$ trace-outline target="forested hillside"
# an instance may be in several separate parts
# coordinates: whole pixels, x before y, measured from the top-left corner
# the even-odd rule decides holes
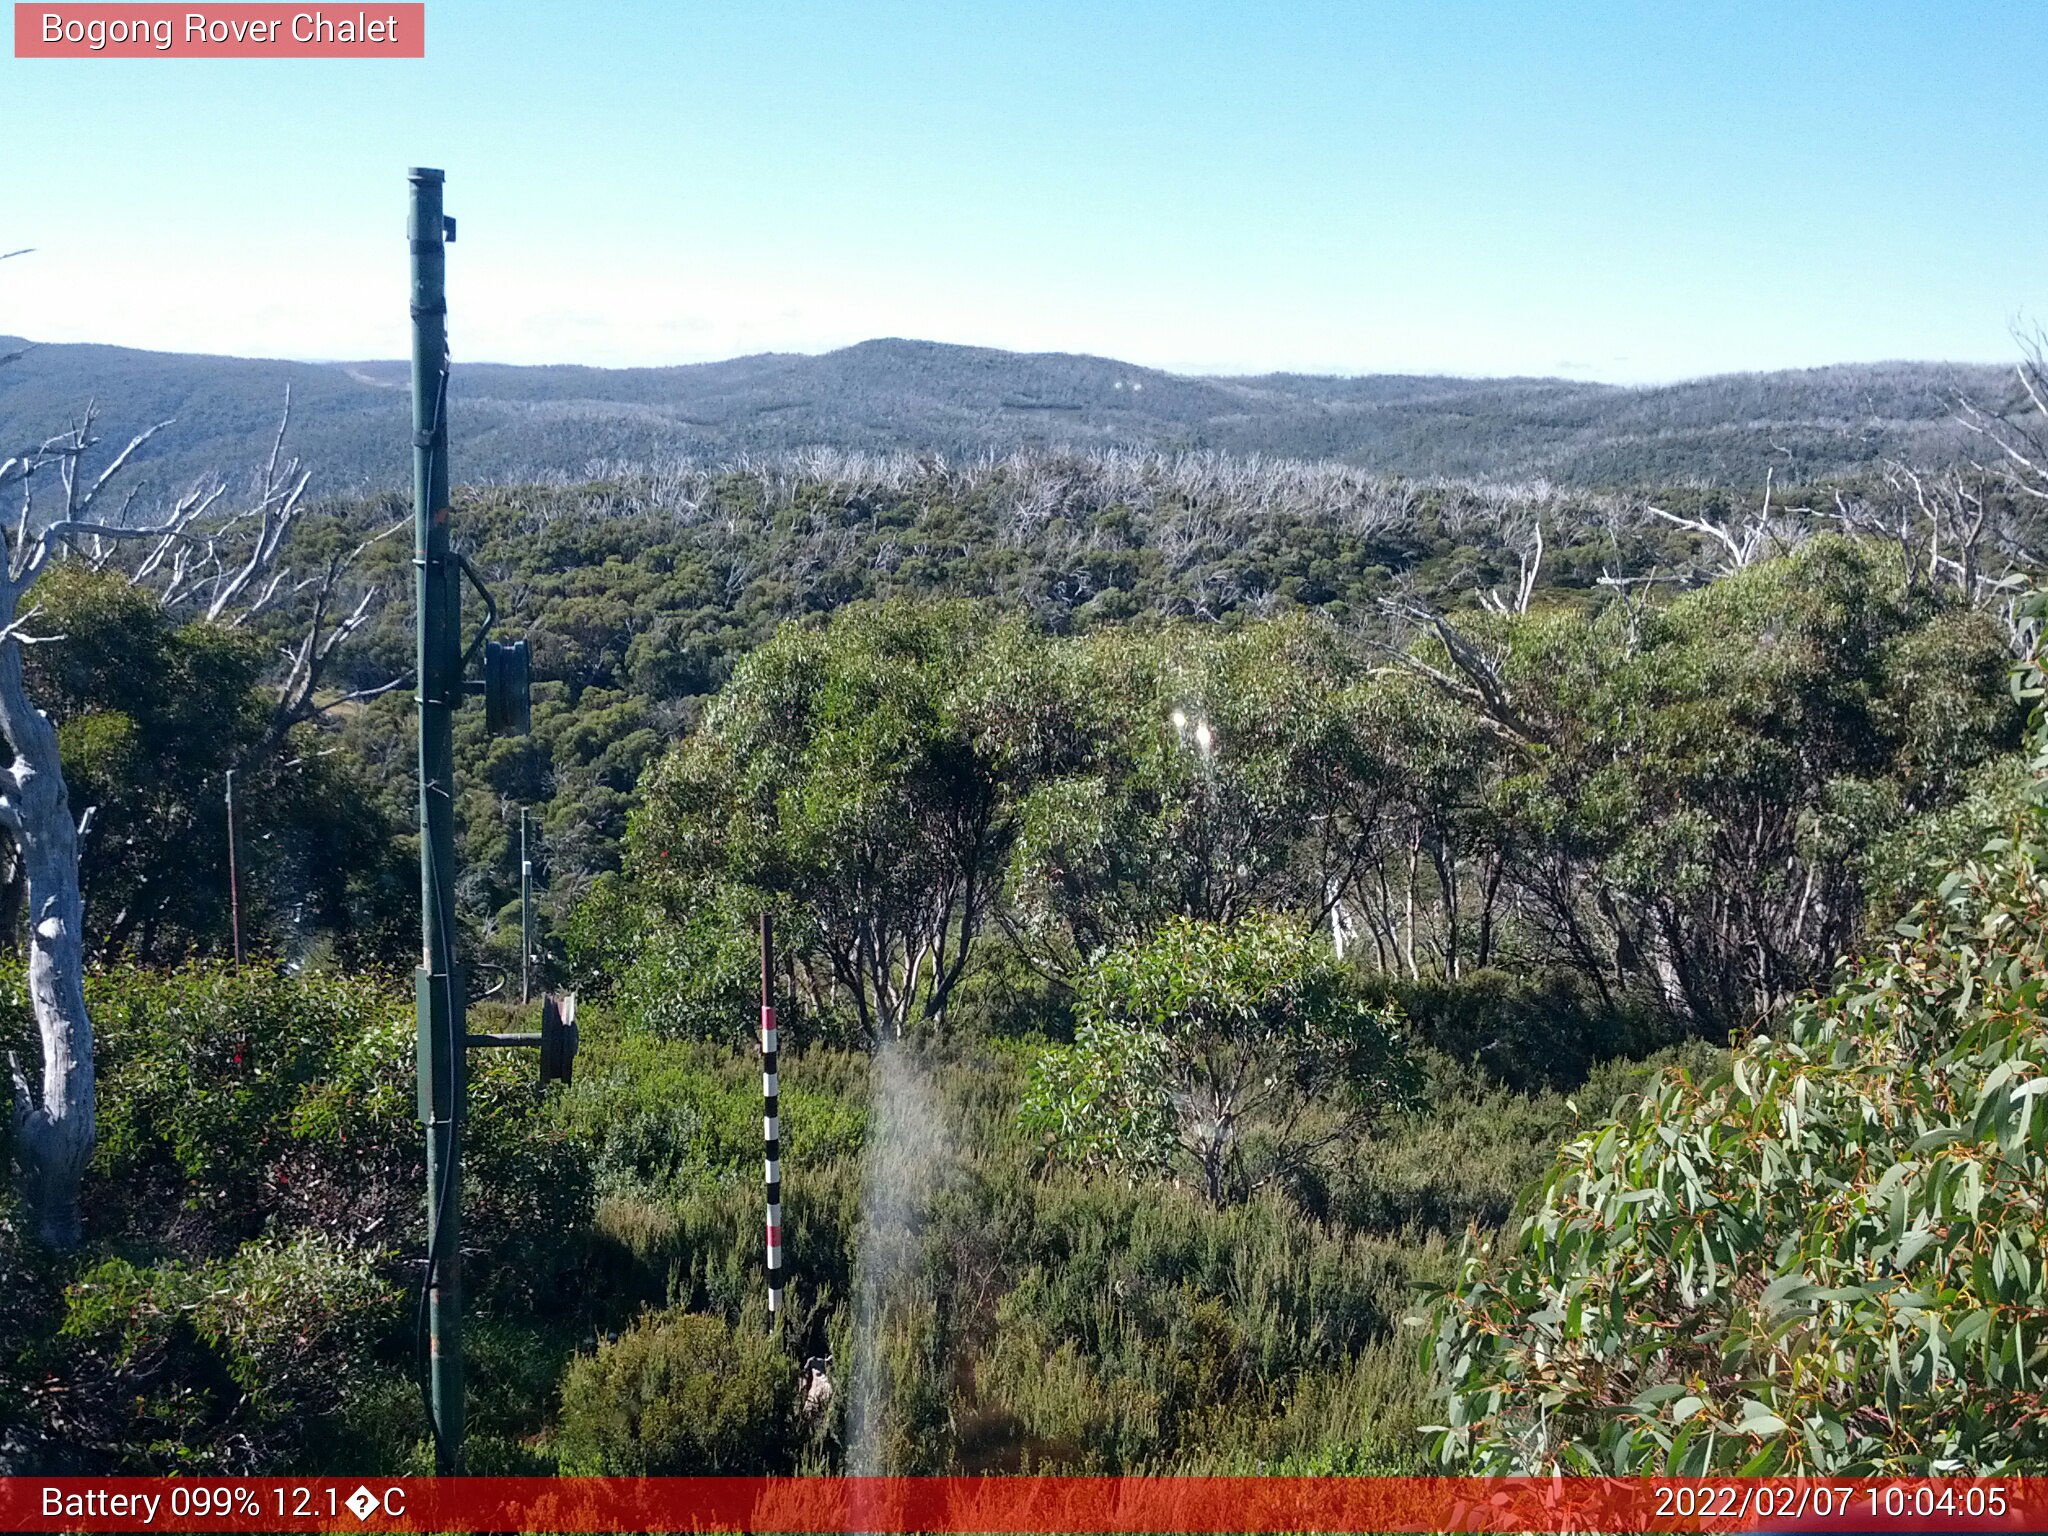
[[[1927,1458],[1879,1425],[1798,1451],[1792,1398],[1702,1373],[1689,1410],[1716,1438],[1658,1428],[1662,1365],[1623,1338],[1646,1409],[1538,1444],[1489,1403],[1529,1366],[1472,1342],[1582,1279],[1526,1235],[1501,1279],[1467,1232],[1504,1234],[1561,1143],[1580,1148],[1627,1089],[1698,1124],[1689,1089],[1800,1002],[2020,810],[2029,773],[2007,671],[2037,633],[2005,573],[2032,539],[2026,497],[1999,481],[1872,474],[1820,486],[1612,493],[1390,479],[1348,468],[1191,455],[1024,455],[972,467],[819,453],[777,464],[461,493],[462,539],[537,656],[533,735],[492,741],[462,721],[460,918],[480,1015],[516,1019],[519,810],[533,812],[543,979],[581,990],[587,1043],[574,1085],[541,1091],[523,1062],[480,1061],[472,1113],[473,1465],[483,1471],[1418,1469],[1433,1454],[1492,1466],[1619,1454],[1682,1466],[2003,1464],[2038,1433],[2001,1406]],[[30,651],[30,683],[57,715],[66,777],[96,810],[83,859],[103,1110],[80,1251],[51,1254],[10,1217],[0,1332],[7,1458],[45,1469],[422,1466],[412,1318],[421,1168],[411,1092],[412,734],[409,569],[392,499],[333,500],[294,529],[295,558],[356,623],[298,712],[268,655],[292,656],[306,616],[287,603],[230,629],[161,599],[144,559],[65,562],[38,589],[55,642]],[[783,931],[785,1225],[793,1312],[780,1343],[762,1333],[753,922],[766,909]],[[240,972],[230,965],[221,773],[240,774]],[[798,1361],[830,1353],[837,1406],[800,1407]],[[1410,1318],[1433,1287],[1439,1301],[1434,1379]],[[1525,1233],[1553,1230],[1570,1174],[1554,1173]],[[2039,1298],[1996,1280],[2018,1338]],[[1940,1370],[1899,1387],[1939,1417]],[[20,1048],[28,1013],[17,971],[6,1013]]]
[[[818,356],[768,355],[666,369],[511,367],[456,359],[450,395],[464,422],[456,473],[483,481],[583,480],[598,466],[783,453],[806,447],[971,457],[1029,447],[1194,449],[1341,461],[1386,475],[1545,478],[1582,486],[1665,484],[1697,479],[1742,485],[1840,474],[1886,458],[1940,463],[1959,448],[1950,417],[1958,396],[2000,399],[2012,380],[1993,368],[1916,364],[1859,365],[1631,388],[1557,380],[1376,376],[1183,377],[1102,358],[880,340]],[[287,384],[295,391],[297,444],[330,489],[401,487],[407,474],[403,363],[300,363],[151,353],[101,346],[36,346],[0,374],[0,422],[31,433],[75,415],[85,397],[99,397],[108,435],[124,437],[170,417],[179,429],[148,446],[136,468],[159,491],[260,457]],[[0,336],[0,353],[24,345]]]

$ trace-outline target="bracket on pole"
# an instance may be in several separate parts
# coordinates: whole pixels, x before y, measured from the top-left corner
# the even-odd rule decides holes
[[[465,1045],[470,1048],[538,1048],[540,1055],[540,1081],[545,1082],[571,1082],[574,1059],[578,1049],[579,1035],[575,1021],[576,997],[574,993],[549,993],[543,1000],[540,1032],[470,1033],[465,1036]]]

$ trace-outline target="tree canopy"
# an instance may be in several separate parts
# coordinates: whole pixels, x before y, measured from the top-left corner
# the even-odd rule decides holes
[[[1015,783],[1040,746],[1032,740],[1031,669],[1021,663],[1038,644],[1027,629],[965,603],[928,607],[894,604],[845,610],[823,626],[789,626],[741,666],[700,729],[650,776],[634,831],[638,863],[656,900],[677,917],[705,899],[783,913],[797,962],[816,969],[812,996],[845,1003],[871,1039],[898,1036],[912,1020],[942,1015],[995,901],[1014,828]]]
[[[2048,1353],[2048,1039],[2040,1004],[2048,970],[2048,818],[2037,803],[1911,914],[1886,952],[1851,965],[1837,985],[1770,1020],[1712,1076],[1672,1072],[1614,1118],[1597,1120],[1564,1146],[1520,1228],[1475,1250],[1435,1304],[1432,1355],[1450,1410],[1433,1443],[1442,1462],[1478,1472],[1937,1474],[2026,1470],[2048,1457],[2048,1421],[2037,1388]]]
[[[1647,1008],[1683,1031],[1724,1039],[1820,979],[1861,941],[1873,857],[1896,828],[1946,813],[2018,738],[2001,634],[1981,615],[1898,579],[1868,545],[1823,539],[1662,605],[1461,614],[1395,642],[1305,614],[1219,627],[1135,622],[1063,637],[973,603],[847,605],[825,621],[792,622],[744,662],[701,722],[648,777],[618,898],[708,956],[754,911],[783,917],[808,1008],[848,1010],[871,1035],[937,1015],[979,962],[1019,963],[1067,998],[1096,960],[1180,917],[1225,924],[1264,910],[1324,928],[1352,961],[1406,984],[1507,970],[1534,981],[1565,976],[1597,1009]]]
[[[1189,1180],[1214,1203],[1237,1197],[1303,1168],[1334,1140],[1358,1138],[1377,1118],[1415,1104],[1420,1080],[1392,1011],[1366,1000],[1357,975],[1336,961],[1325,944],[1284,920],[1254,913],[1229,925],[1175,918],[1149,938],[1101,956],[1084,980],[1074,1043],[1050,1048],[1037,1060],[1021,1116],[1058,1156]]]

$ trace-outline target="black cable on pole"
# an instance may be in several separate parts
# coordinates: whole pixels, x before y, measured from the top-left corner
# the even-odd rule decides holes
[[[451,1118],[448,1123],[448,1155],[442,1159],[434,1204],[434,1221],[429,1233],[427,1252],[416,1312],[415,1366],[422,1404],[438,1458],[444,1450],[442,1426],[433,1408],[431,1381],[430,1301],[438,1278],[452,1178],[458,1161],[460,1124]],[[450,1062],[461,1062],[462,1043],[456,1036],[452,960],[444,966],[443,984]],[[434,873],[434,895],[437,902],[453,893],[444,888],[444,874],[437,860],[432,860],[430,840],[426,840]],[[430,1123],[429,1135],[436,1127]]]

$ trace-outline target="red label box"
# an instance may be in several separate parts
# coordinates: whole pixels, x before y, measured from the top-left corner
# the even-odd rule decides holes
[[[209,4],[38,3],[34,0],[18,0],[14,7],[14,50],[16,58],[424,58],[425,4],[366,0],[340,4],[219,3]]]

